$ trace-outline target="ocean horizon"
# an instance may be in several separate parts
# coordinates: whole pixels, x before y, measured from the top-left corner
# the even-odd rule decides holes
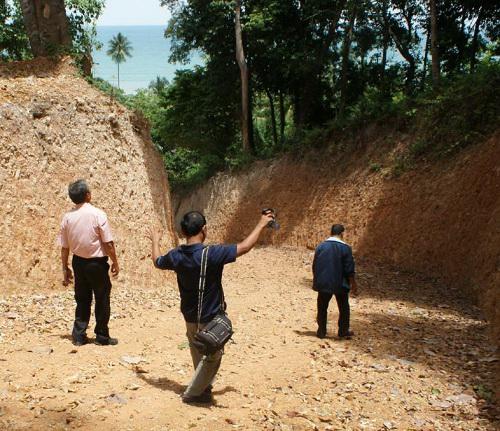
[[[150,83],[158,77],[166,78],[170,82],[174,77],[177,69],[190,69],[197,65],[203,65],[203,60],[199,54],[193,54],[188,64],[174,63],[169,63],[171,41],[164,37],[166,26],[150,25],[152,26],[133,25],[135,26],[97,26],[97,39],[102,45],[102,49],[93,51],[93,76],[107,81],[117,87],[117,66],[106,53],[110,40],[120,32],[130,41],[132,48],[132,57],[127,58],[125,62],[120,64],[120,86],[127,94],[132,94],[139,89],[148,87]]]

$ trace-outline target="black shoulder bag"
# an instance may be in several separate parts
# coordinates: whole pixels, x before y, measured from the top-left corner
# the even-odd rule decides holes
[[[209,247],[208,246],[203,249],[202,253],[199,284],[198,301],[197,332],[195,335],[195,340],[194,344],[198,351],[204,355],[209,355],[221,350],[224,346],[231,338],[233,334],[232,324],[225,311],[224,293],[221,286],[221,312],[217,315],[200,330],[200,323],[202,311],[204,290],[205,286]]]

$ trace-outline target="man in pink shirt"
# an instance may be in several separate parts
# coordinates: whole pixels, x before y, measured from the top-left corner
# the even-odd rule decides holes
[[[110,302],[111,283],[109,273],[108,255],[112,262],[111,271],[116,278],[119,272],[119,267],[110,227],[105,212],[91,205],[91,192],[85,180],[79,180],[70,184],[68,189],[69,197],[76,206],[63,216],[59,238],[61,249],[61,258],[63,274],[63,285],[68,286],[73,276],[68,264],[70,250],[73,254],[72,263],[75,281],[74,285],[76,305],[75,319],[72,334],[74,345],[80,346],[88,342],[86,332],[91,315],[92,293],[95,297],[95,317],[96,321],[95,332],[96,336],[95,343],[99,345],[116,345],[118,340],[109,336]]]

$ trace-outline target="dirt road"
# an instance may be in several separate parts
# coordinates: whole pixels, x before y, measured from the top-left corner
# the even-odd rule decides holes
[[[112,296],[111,334],[119,338],[120,344],[114,347],[100,347],[92,344],[74,348],[69,339],[74,305],[71,291],[12,296],[3,294],[0,300],[0,430],[57,430],[72,429],[95,430],[307,430],[498,430],[500,416],[489,403],[493,366],[498,359],[488,342],[485,322],[478,318],[478,310],[458,298],[460,294],[431,280],[360,261],[358,267],[361,295],[352,301],[352,328],[359,335],[349,342],[335,339],[336,310],[332,303],[328,339],[320,340],[315,337],[315,296],[311,289],[311,252],[305,249],[267,248],[256,249],[226,269],[224,280],[229,310],[236,332],[233,343],[228,346],[214,390],[216,405],[208,408],[183,405],[179,397],[193,372],[175,285],[171,281],[153,291],[115,281]]]

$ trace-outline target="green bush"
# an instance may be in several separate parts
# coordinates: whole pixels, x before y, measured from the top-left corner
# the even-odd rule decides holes
[[[180,192],[189,190],[202,183],[216,173],[223,165],[222,160],[216,156],[208,154],[201,154],[195,150],[180,147],[164,153],[164,160],[168,173],[171,189],[175,192]]]
[[[500,113],[500,65],[496,63],[482,64],[474,74],[447,78],[436,92],[429,91],[418,98],[416,102],[417,111],[413,131],[416,139],[410,150],[411,157],[416,158],[426,156],[443,157],[451,155],[462,148],[488,136],[498,128]]]

